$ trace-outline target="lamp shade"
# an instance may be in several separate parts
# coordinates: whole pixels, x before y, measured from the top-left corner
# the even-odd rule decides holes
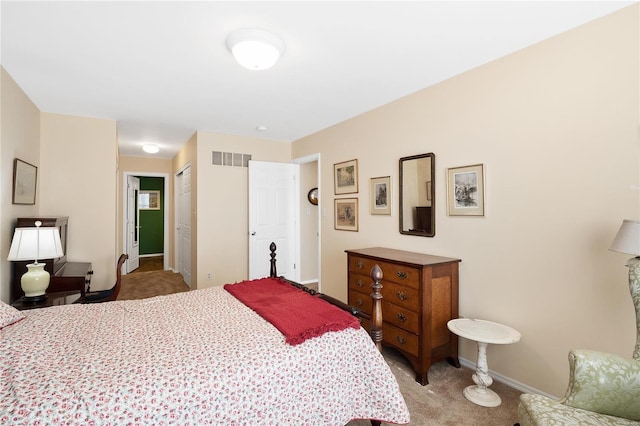
[[[636,220],[623,220],[622,224],[611,245],[610,250],[631,255],[640,256],[640,221]]]
[[[244,29],[233,32],[227,37],[226,44],[238,63],[244,67],[253,70],[264,70],[272,67],[278,60],[284,51],[284,42],[277,36],[264,30],[256,29]]]
[[[31,227],[29,228],[16,228],[7,260],[12,261],[19,261],[32,260],[45,259],[57,258],[64,255],[61,244],[60,236],[58,228],[54,227]]]

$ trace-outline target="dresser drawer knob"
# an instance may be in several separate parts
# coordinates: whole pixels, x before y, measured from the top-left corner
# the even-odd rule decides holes
[[[406,339],[404,337],[397,335],[396,338],[397,342],[403,345],[406,343]]]
[[[400,300],[404,301],[408,298],[406,293],[399,291],[396,294],[397,298]]]
[[[356,262],[356,267],[359,269],[363,269],[364,267],[364,262],[363,262],[359,260],[357,261]]]
[[[406,315],[402,314],[403,313],[399,313],[396,315],[399,321],[403,322],[407,320],[407,319]]]
[[[355,304],[359,306],[362,306],[363,304],[363,302],[361,298],[357,298],[355,301]]]
[[[359,279],[356,281],[356,285],[361,288],[364,286],[364,282],[362,280]]]
[[[406,272],[402,271],[398,271],[396,274],[398,278],[402,279],[406,279],[408,276]]]

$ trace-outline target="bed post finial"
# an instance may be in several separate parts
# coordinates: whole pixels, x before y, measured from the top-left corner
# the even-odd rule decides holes
[[[382,325],[382,296],[381,292],[382,286],[381,282],[383,275],[381,268],[376,264],[372,269],[370,275],[373,281],[371,285],[373,291],[371,295],[372,301],[371,329],[370,332],[371,336],[379,351],[382,351],[382,342],[383,338]]]
[[[275,260],[276,254],[276,246],[275,242],[271,242],[270,246],[269,247],[271,253],[270,254],[271,259],[270,260],[270,277],[277,277],[276,258]]]

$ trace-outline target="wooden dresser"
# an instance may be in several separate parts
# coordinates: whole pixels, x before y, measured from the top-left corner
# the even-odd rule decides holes
[[[458,317],[458,265],[461,259],[456,259],[378,247],[353,250],[346,250],[348,257],[348,303],[371,314],[371,282],[370,273],[373,266],[378,263],[383,273],[382,288],[383,334],[383,344],[397,349],[410,361],[416,374],[416,380],[423,385],[428,384],[428,372],[432,364],[446,359],[458,368],[458,337],[448,330],[447,321]]]

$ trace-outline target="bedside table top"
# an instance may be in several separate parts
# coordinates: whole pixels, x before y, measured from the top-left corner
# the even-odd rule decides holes
[[[489,321],[476,319],[464,318],[450,320],[447,325],[450,331],[462,337],[479,342],[494,344],[505,344],[514,343],[520,340],[521,336],[519,332],[512,328],[505,325]]]
[[[75,303],[81,296],[81,291],[65,291],[63,292],[59,292],[47,293],[47,299],[37,302],[26,301],[24,296],[18,299],[10,305],[19,310],[27,310],[61,305],[65,305]]]

